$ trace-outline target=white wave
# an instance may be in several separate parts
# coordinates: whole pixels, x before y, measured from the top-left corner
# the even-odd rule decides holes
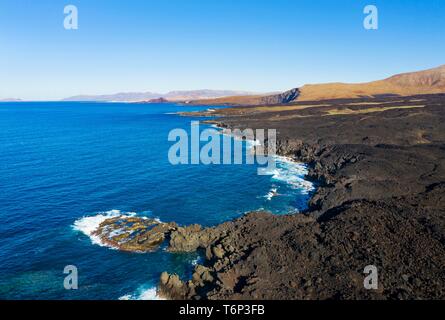
[[[100,237],[93,233],[99,228],[100,224],[106,220],[111,218],[122,217],[131,217],[137,214],[133,212],[129,212],[123,213],[119,210],[111,210],[109,211],[103,212],[93,216],[86,216],[79,219],[74,222],[73,227],[74,230],[82,232],[90,238],[92,243],[97,245],[110,247],[101,241]]]
[[[263,196],[268,200],[270,200],[274,197],[278,195],[277,190],[276,188],[272,188],[267,195]]]
[[[240,136],[236,134],[230,129],[221,128],[214,124],[211,125],[212,127],[215,126],[214,128],[219,129],[219,133],[223,135],[225,135],[231,137],[233,140],[246,142],[246,146],[249,147],[257,146],[261,145],[261,144],[260,140],[256,139],[249,139],[245,136]]]
[[[119,297],[119,300],[165,300],[163,299],[157,295],[157,288],[155,287],[145,288],[147,287],[141,287],[133,294],[129,294]]]
[[[307,166],[305,164],[293,161],[291,158],[280,156],[274,156],[275,164],[275,168],[267,170],[266,173],[272,176],[271,180],[285,183],[293,188],[297,189],[301,189],[303,193],[308,193],[314,190],[314,186],[313,183],[304,179],[308,172]]]

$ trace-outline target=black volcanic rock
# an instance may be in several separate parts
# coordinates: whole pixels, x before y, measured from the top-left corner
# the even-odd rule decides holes
[[[194,226],[174,230],[171,234],[170,251],[189,251],[195,248],[205,251],[206,282],[199,274],[187,282],[175,277],[170,290],[161,280],[162,296],[169,298],[194,299],[445,299],[445,95],[424,95],[414,97],[378,98],[319,101],[316,107],[281,109],[238,108],[219,110],[220,117],[216,120],[221,126],[231,128],[276,128],[278,133],[278,153],[309,164],[308,179],[314,180],[318,187],[309,204],[309,210],[303,214],[278,216],[263,212],[248,214],[240,219],[209,228]],[[375,265],[378,271],[378,290],[364,289],[364,267]],[[171,276],[164,274],[164,281]]]
[[[122,251],[139,252],[148,252],[156,250],[169,234],[173,230],[177,227],[175,223],[163,223],[152,219],[137,217],[117,217],[107,219],[100,224],[94,235],[99,237],[103,243],[107,245]]]
[[[267,96],[261,98],[262,104],[267,105],[282,104],[286,104],[295,101],[298,97],[300,93],[299,88],[295,88],[288,91],[279,94]]]

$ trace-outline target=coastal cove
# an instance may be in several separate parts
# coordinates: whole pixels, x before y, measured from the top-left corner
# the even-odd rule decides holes
[[[176,115],[179,111],[200,111],[209,108],[166,104],[93,103],[67,102],[16,103],[0,103],[0,140],[3,147],[0,181],[0,202],[2,219],[1,234],[9,240],[0,244],[0,297],[26,299],[154,299],[160,275],[164,271],[180,275],[184,279],[191,279],[196,264],[202,263],[203,258],[199,252],[166,252],[168,243],[161,243],[158,249],[144,253],[123,252],[102,241],[95,232],[105,220],[119,217],[149,219],[160,222],[176,222],[180,227],[198,223],[204,227],[209,227],[241,217],[249,211],[269,211],[275,214],[295,213],[305,210],[313,190],[313,185],[304,179],[308,171],[305,165],[279,157],[276,170],[268,176],[258,176],[256,165],[172,166],[167,160],[168,148],[172,145],[167,140],[168,132],[175,128],[189,129],[190,121],[203,119]],[[79,270],[79,289],[67,291],[63,287],[63,267],[74,264]],[[249,148],[249,144],[244,142],[244,148]]]

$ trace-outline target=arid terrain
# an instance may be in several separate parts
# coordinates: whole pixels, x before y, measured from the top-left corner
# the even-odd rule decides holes
[[[256,105],[288,103],[304,101],[315,101],[331,99],[343,99],[386,96],[408,96],[424,94],[436,94],[445,92],[445,65],[427,70],[398,74],[382,80],[375,81],[364,83],[353,83],[355,84],[343,83],[308,84],[281,94],[265,95],[248,95],[216,98],[191,101],[194,104],[231,105]]]
[[[192,280],[184,282],[175,275],[162,274],[158,292],[165,297],[179,299],[445,299],[445,94],[346,99],[300,102],[291,105],[240,107],[202,113],[218,117],[214,122],[224,128],[276,128],[278,133],[278,153],[309,164],[308,178],[316,182],[318,188],[305,214],[278,216],[263,212],[251,213],[240,219],[207,229],[198,226],[180,227],[171,233],[169,250],[175,252],[203,250],[207,258],[202,266],[197,266]],[[368,265],[377,266],[379,278],[377,291],[364,289],[364,268]]]

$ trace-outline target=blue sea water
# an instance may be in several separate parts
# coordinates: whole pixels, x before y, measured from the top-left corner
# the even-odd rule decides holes
[[[88,103],[72,102],[22,102],[17,103],[0,103],[0,299],[121,299],[155,298],[154,288],[162,271],[175,272],[184,277],[190,276],[193,266],[199,259],[198,254],[170,254],[161,249],[155,252],[143,254],[122,252],[96,244],[88,234],[96,221],[102,217],[129,213],[185,224],[197,223],[209,226],[241,216],[248,211],[263,209],[279,214],[294,212],[305,208],[312,186],[304,180],[305,166],[280,159],[277,163],[277,169],[268,176],[257,175],[257,165],[170,165],[167,152],[173,143],[166,140],[171,129],[180,128],[190,131],[190,122],[197,119],[177,116],[174,112],[198,110],[206,108],[165,104]],[[65,275],[63,271],[66,265],[76,265],[80,281],[78,290],[65,290],[63,284]]]

